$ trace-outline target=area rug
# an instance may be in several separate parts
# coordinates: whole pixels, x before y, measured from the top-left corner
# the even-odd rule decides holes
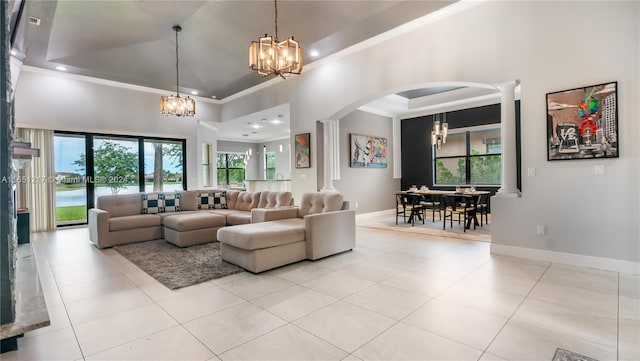
[[[177,289],[241,272],[244,270],[221,259],[219,242],[214,242],[182,248],[175,246],[162,239],[158,240],[115,246],[116,251],[157,280],[170,289]]]
[[[563,349],[559,348],[557,348],[552,361],[598,361],[594,359],[583,355],[582,355]]]
[[[464,232],[462,226],[458,225],[454,221],[454,227],[451,229],[448,222],[446,230],[442,230],[442,221],[431,222],[430,216],[423,225],[421,221],[416,222],[414,226],[404,222],[401,216],[397,226],[395,223],[395,215],[392,213],[388,214],[384,213],[378,215],[361,217],[356,220],[356,226],[360,227],[399,232],[413,233],[425,235],[463,239],[473,241],[491,242],[490,225],[484,225],[484,227],[476,227],[476,229],[471,229]]]

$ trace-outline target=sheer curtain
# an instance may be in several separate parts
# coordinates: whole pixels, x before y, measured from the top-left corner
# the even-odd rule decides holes
[[[54,230],[56,228],[55,201],[55,179],[53,155],[53,148],[54,134],[52,130],[40,129],[17,128],[17,140],[28,142],[32,142],[32,148],[40,149],[40,157],[34,157],[31,162],[19,171],[20,181],[17,185],[17,192],[18,200],[17,204],[19,208],[28,208],[30,213],[30,232],[37,232]]]

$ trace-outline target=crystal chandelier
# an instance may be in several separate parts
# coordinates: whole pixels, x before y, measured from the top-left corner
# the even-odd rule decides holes
[[[442,113],[440,118],[437,113],[433,115],[433,129],[431,133],[431,143],[439,149],[441,150],[442,144],[446,143],[447,134],[448,130],[448,124],[446,121],[446,113]]]
[[[178,47],[178,32],[182,31],[181,27],[176,25],[173,28],[176,38],[176,95],[162,96],[160,100],[160,109],[161,113],[168,116],[171,115],[180,117],[181,116],[195,116],[195,100],[189,97],[181,97],[179,94],[179,70]]]
[[[252,41],[249,48],[249,67],[253,70],[257,71],[260,75],[266,76],[274,74],[284,79],[294,74],[300,74],[302,69],[302,48],[300,48],[298,41],[291,37],[279,43],[278,35],[277,0],[274,0],[275,10],[275,37],[266,34],[257,41]]]

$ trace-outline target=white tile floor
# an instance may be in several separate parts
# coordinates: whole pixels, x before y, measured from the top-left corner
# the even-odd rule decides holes
[[[561,347],[600,360],[640,360],[640,276],[491,255],[488,243],[425,235],[361,228],[357,230],[357,247],[351,252],[314,262],[302,262],[258,275],[242,273],[175,291],[169,290],[112,250],[99,250],[89,243],[87,228],[79,228],[32,236],[32,241],[41,273],[41,279],[52,321],[51,326],[27,334],[19,340],[19,350],[2,354],[2,360],[256,360],[551,360],[556,348]]]

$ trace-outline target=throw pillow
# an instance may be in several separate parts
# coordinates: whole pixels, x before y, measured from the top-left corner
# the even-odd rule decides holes
[[[228,208],[226,200],[226,193],[224,190],[223,192],[201,193],[197,194],[198,200],[198,209],[226,209]]]
[[[164,198],[164,211],[167,212],[181,212],[180,201],[181,194],[178,192],[175,193],[173,193],[163,194]]]
[[[198,199],[198,203],[197,208],[200,209],[212,209],[213,207],[214,202],[212,194],[207,192],[208,193],[198,193],[197,195]]]
[[[164,213],[164,194],[142,194],[142,209],[141,214],[151,214]]]
[[[219,209],[226,209],[228,208],[226,200],[226,191],[222,191],[224,192],[215,192],[211,195],[213,195],[213,207],[210,208]]]

